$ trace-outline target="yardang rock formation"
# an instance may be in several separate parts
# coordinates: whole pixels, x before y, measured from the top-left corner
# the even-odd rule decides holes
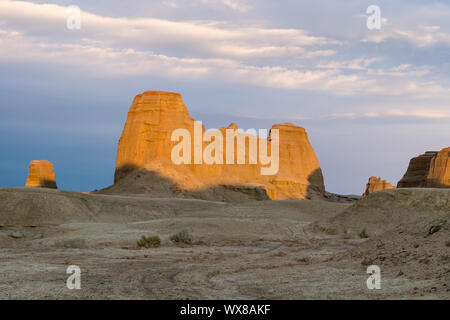
[[[277,124],[271,128],[279,130],[279,171],[274,175],[260,175],[261,164],[249,164],[248,157],[248,134],[238,133],[236,135],[247,135],[245,148],[246,160],[245,164],[187,164],[175,165],[171,160],[171,150],[178,142],[171,141],[172,131],[183,127],[193,134],[195,120],[191,118],[180,94],[157,91],[148,91],[136,96],[130,108],[127,120],[119,142],[116,165],[115,184],[107,189],[109,193],[119,192],[124,193],[151,193],[165,184],[170,188],[180,190],[205,190],[219,186],[225,186],[234,190],[255,187],[263,188],[271,199],[305,199],[312,195],[323,194],[325,190],[322,173],[318,160],[310,143],[305,129],[289,123]],[[270,150],[270,133],[268,139],[258,138],[264,140]],[[234,123],[227,128],[238,128]],[[218,129],[224,134],[226,128]],[[202,152],[208,145],[204,143]],[[224,147],[224,160],[226,148]],[[142,180],[143,175],[146,180]]]
[[[385,180],[383,180],[379,177],[372,176],[371,178],[370,176],[368,183],[367,183],[365,191],[363,195],[366,196],[372,193],[379,191],[390,189],[394,189],[396,187],[391,184]]]
[[[57,189],[54,170],[52,163],[46,160],[36,160],[30,162],[29,168],[29,172],[26,183],[25,187],[38,188],[53,188]]]
[[[440,152],[434,151],[429,151],[419,156],[412,159],[404,176],[398,183],[397,187],[400,188],[416,187],[435,188],[450,188],[450,147],[442,149]]]

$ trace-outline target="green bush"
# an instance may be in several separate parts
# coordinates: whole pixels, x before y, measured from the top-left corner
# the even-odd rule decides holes
[[[137,245],[140,247],[151,248],[155,248],[160,246],[161,244],[161,240],[159,236],[152,236],[150,237],[142,236],[140,240],[137,241]]]
[[[360,233],[359,236],[361,238],[368,238],[369,236],[365,227]]]
[[[174,234],[170,237],[170,240],[174,243],[178,243],[191,244],[193,240],[191,235],[188,230],[183,230],[179,232]]]

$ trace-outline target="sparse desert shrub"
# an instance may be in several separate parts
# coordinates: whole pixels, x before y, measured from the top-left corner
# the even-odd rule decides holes
[[[71,239],[69,240],[64,240],[56,244],[60,247],[67,248],[69,248],[74,249],[74,248],[78,249],[83,248],[86,246],[85,241],[84,239]]]
[[[160,246],[161,244],[161,240],[159,236],[151,236],[149,237],[143,236],[137,241],[137,245],[140,247],[151,248],[155,248]]]
[[[359,237],[362,238],[368,238],[369,236],[365,227],[359,234]]]
[[[185,229],[172,235],[169,239],[174,243],[178,243],[191,244],[193,240],[191,235],[188,230]]]
[[[448,241],[446,241],[445,245],[448,247],[450,247],[450,240]]]

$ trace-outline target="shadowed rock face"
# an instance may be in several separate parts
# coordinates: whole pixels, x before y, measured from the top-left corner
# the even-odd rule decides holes
[[[438,151],[429,151],[411,160],[407,171],[403,177],[398,183],[397,187],[400,188],[417,187],[440,188],[450,188],[450,147],[437,152]]]
[[[57,189],[57,187],[55,179],[55,175],[52,163],[48,161],[44,160],[36,160],[30,162],[28,178],[27,179],[25,187],[36,188],[53,188]]]
[[[186,190],[203,190],[219,185],[252,185],[264,188],[271,199],[304,199],[313,194],[324,194],[323,178],[319,163],[304,128],[288,123],[274,125],[272,129],[279,129],[279,171],[273,175],[261,175],[262,164],[249,164],[249,134],[237,133],[246,136],[245,157],[245,164],[189,164],[175,165],[171,160],[172,148],[180,142],[171,142],[172,131],[183,128],[188,130],[191,134],[191,145],[194,146],[194,119],[190,117],[187,109],[183,102],[180,94],[157,91],[148,91],[136,96],[130,108],[127,120],[119,142],[116,165],[115,180],[115,185],[137,169],[143,169],[149,172],[157,172],[159,176],[173,182],[178,188]],[[133,190],[133,183],[129,182],[128,188],[121,182],[120,193],[141,193]],[[238,129],[235,123],[219,129],[225,137],[226,129]],[[270,133],[268,139],[256,138],[262,140],[271,154]],[[223,158],[225,163],[226,155],[225,138],[223,144]],[[204,142],[202,151],[208,146],[209,142]],[[113,185],[108,191],[115,190]],[[235,159],[237,153],[235,144]]]
[[[372,193],[383,190],[389,189],[393,189],[396,187],[391,184],[385,180],[383,180],[379,177],[372,176],[371,178],[370,176],[368,183],[367,183],[365,191],[363,195],[366,196]]]

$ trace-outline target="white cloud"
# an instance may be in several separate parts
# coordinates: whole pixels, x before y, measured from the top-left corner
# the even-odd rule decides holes
[[[407,77],[421,77],[430,74],[433,67],[431,66],[427,66],[415,67],[410,64],[404,64],[388,69],[368,69],[368,75],[379,76]]]
[[[387,104],[384,109],[379,106],[374,106],[363,108],[365,110],[355,110],[351,107],[344,111],[319,115],[319,116],[303,116],[288,114],[290,115],[258,115],[256,118],[254,114],[247,114],[240,112],[233,114],[238,117],[269,120],[279,120],[280,118],[287,117],[292,121],[308,121],[351,120],[359,120],[368,119],[383,120],[389,118],[401,120],[401,119],[410,118],[434,120],[445,120],[450,119],[450,113],[447,107],[434,108],[431,110],[426,106],[421,105],[410,107],[411,110],[405,111]]]
[[[430,81],[426,82],[420,79],[407,79],[407,81],[395,82],[389,73],[380,71],[369,77],[363,72],[347,74],[338,69],[288,67],[277,65],[268,65],[258,66],[246,64],[232,59],[210,58],[184,58],[165,55],[147,51],[137,50],[132,48],[122,49],[100,46],[95,43],[80,44],[43,42],[14,31],[0,30],[0,62],[4,63],[37,64],[57,65],[67,72],[84,72],[92,76],[92,69],[97,77],[152,76],[184,80],[214,80],[220,78],[220,81],[275,88],[324,91],[339,95],[366,94],[366,93],[392,95],[408,94],[422,97],[449,94],[450,90]],[[401,70],[407,66],[399,66]]]
[[[354,76],[350,77],[341,75],[335,71],[323,71],[291,69],[279,66],[254,66],[243,64],[235,60],[213,58],[207,59],[170,57],[165,55],[131,49],[120,50],[95,46],[95,44],[59,44],[40,42],[17,32],[0,30],[0,40],[2,44],[0,51],[0,61],[6,62],[25,63],[55,64],[76,72],[96,70],[96,76],[130,76],[157,75],[165,77],[189,80],[211,78],[216,78],[219,74],[224,81],[252,84],[259,86],[292,89],[300,89],[321,90],[325,88],[333,89],[335,87],[342,93],[348,90],[338,87],[354,80]]]
[[[335,113],[324,115],[320,118],[327,119],[338,119],[357,120],[367,118],[413,118],[424,119],[441,120],[450,119],[450,112],[446,110],[446,108],[431,110],[426,110],[426,107],[416,107],[412,110],[406,111],[398,109],[388,108],[389,110],[380,111],[380,107],[379,106],[373,107],[373,111],[359,111],[339,113]]]
[[[200,0],[205,4],[219,4],[233,10],[241,12],[246,12],[248,11],[253,7],[248,4],[240,0]]]
[[[365,70],[367,69],[369,65],[373,64],[375,62],[380,61],[383,59],[377,57],[374,57],[370,58],[360,58],[354,59],[350,61],[334,61],[328,62],[324,64],[323,63],[319,63],[316,67],[316,68],[323,69],[344,69],[361,70]]]
[[[243,59],[285,56],[293,54],[302,55],[306,58],[316,56],[308,52],[312,46],[324,46],[332,41],[323,37],[314,36],[303,30],[297,29],[277,29],[258,26],[240,26],[214,21],[174,21],[152,18],[144,18],[134,19],[105,17],[81,11],[82,29],[74,32],[66,29],[66,21],[68,14],[65,7],[51,4],[37,4],[19,1],[0,1],[0,18],[4,19],[7,27],[18,29],[32,35],[56,39],[68,39],[86,38],[92,41],[100,41],[109,46],[126,48],[133,47],[169,54],[176,51],[182,51],[186,54],[204,57],[213,55],[225,58],[230,57]],[[333,50],[311,50],[318,53],[331,52]]]
[[[325,37],[312,35],[306,30],[244,26],[214,21],[174,21],[151,18],[115,18],[102,16],[82,11],[82,29],[75,31],[67,30],[65,22],[68,15],[65,7],[47,4],[41,5],[19,1],[1,1],[0,6],[0,16],[5,22],[0,30],[0,63],[18,63],[58,65],[72,72],[86,72],[90,74],[95,70],[97,76],[119,77],[124,76],[153,76],[187,80],[210,80],[274,88],[328,92],[337,95],[408,95],[416,97],[450,96],[449,89],[435,79],[427,79],[431,69],[427,66],[414,66],[406,63],[393,67],[372,67],[376,63],[383,61],[383,57],[358,57],[348,60],[337,60],[329,61],[329,57],[338,55],[343,46],[341,42]]]
[[[440,28],[436,26],[429,27],[423,27],[418,30],[410,31],[402,29],[383,29],[379,32],[373,32],[361,41],[366,42],[381,43],[389,40],[402,40],[406,41],[410,43],[414,46],[420,48],[429,47],[440,44],[450,46],[450,33],[440,32]]]
[[[428,32],[435,32],[440,30],[440,26],[424,26],[424,28],[423,29]]]
[[[170,1],[165,1],[164,0],[163,5],[167,6],[171,8],[178,8],[178,4],[176,2]]]

